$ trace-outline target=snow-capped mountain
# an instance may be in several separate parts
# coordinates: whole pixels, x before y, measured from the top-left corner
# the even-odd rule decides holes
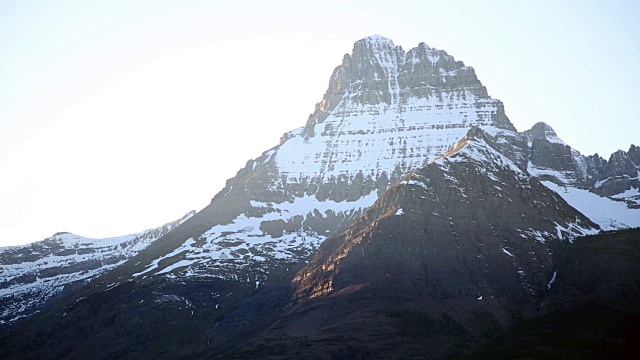
[[[77,247],[82,257],[74,260],[60,257],[80,270],[57,274],[55,285],[49,279],[46,286],[61,289],[61,284],[91,277],[134,257],[118,276],[142,278],[156,274],[166,276],[210,276],[234,280],[239,278],[238,272],[256,263],[277,262],[291,265],[311,255],[325,239],[345,229],[387,189],[408,173],[435,160],[466,136],[469,128],[476,127],[495,139],[496,147],[523,172],[536,177],[603,229],[640,226],[640,211],[638,204],[640,149],[632,145],[628,153],[620,151],[607,161],[597,156],[584,156],[564,143],[547,124],[540,123],[525,132],[517,132],[507,117],[501,102],[491,98],[472,68],[441,50],[434,49],[422,43],[406,52],[387,38],[375,35],[358,41],[332,74],[327,91],[304,126],[284,134],[279,144],[246,164],[208,206],[187,222],[181,231],[168,234],[138,254],[150,241],[123,248],[134,236],[102,241],[109,255],[97,251],[83,239],[69,235],[59,235],[47,240],[75,257]],[[18,299],[21,290],[27,297],[34,297],[21,281],[37,284],[44,281],[37,274],[53,262],[39,257],[40,248],[18,250],[35,263],[3,270],[2,299]],[[266,274],[240,277],[258,283],[265,280]],[[8,317],[28,312],[25,307],[5,311]],[[47,291],[41,303],[57,291]],[[77,265],[78,260],[92,266]]]
[[[311,254],[328,237],[344,229],[375,201],[379,195],[407,173],[434,160],[466,135],[469,128],[475,126],[497,139],[501,149],[521,170],[537,177],[604,229],[640,226],[640,212],[634,199],[638,190],[637,146],[608,162],[596,155],[587,158],[564,143],[547,124],[540,123],[525,132],[517,132],[507,117],[501,102],[491,98],[472,68],[441,50],[434,49],[422,43],[406,52],[387,38],[376,35],[355,42],[352,54],[347,54],[331,76],[328,89],[304,126],[284,134],[279,145],[250,160],[198,216],[198,226],[180,238],[164,239],[156,245],[164,250],[136,260],[139,265],[131,273],[136,276],[147,276],[157,273],[165,274],[177,270],[187,275],[211,274],[213,263],[217,276],[228,277],[230,268],[243,267],[247,262],[273,260],[294,262]]]
[[[9,324],[17,320],[28,316],[37,311],[51,299],[68,293],[99,275],[120,265],[159,238],[165,235],[196,213],[190,212],[182,218],[164,225],[138,233],[118,237],[101,239],[92,239],[68,233],[58,233],[44,240],[21,246],[0,248],[0,325]]]
[[[433,160],[462,138],[471,126],[477,126],[491,134],[516,131],[505,114],[502,103],[490,97],[472,69],[443,51],[431,48],[424,43],[406,52],[387,38],[375,35],[356,42],[351,55],[345,55],[342,64],[335,69],[329,83],[329,88],[304,127],[285,133],[279,145],[248,162],[198,217],[199,227],[183,239],[172,238],[157,244],[168,249],[154,258],[137,259],[143,266],[134,270],[137,276],[189,268],[188,275],[210,268],[204,264],[220,261],[241,265],[246,260],[262,261],[272,259],[295,261],[310,255],[325,238],[345,228],[376,200],[380,194],[408,172]],[[158,265],[163,259],[164,267]]]
[[[563,281],[561,269],[575,238],[605,229],[640,226],[638,202],[640,151],[635,145],[627,152],[617,152],[608,162],[597,155],[584,156],[564,143],[546,123],[519,133],[506,116],[501,102],[491,98],[471,67],[423,43],[406,52],[390,40],[376,35],[359,40],[330,77],[329,87],[304,126],[284,134],[279,144],[246,163],[205,208],[146,246],[124,245],[132,238],[103,240],[104,248],[72,235],[56,235],[46,245],[23,250],[27,265],[15,270],[0,290],[15,291],[0,298],[13,307],[12,320],[33,310],[18,308],[22,300],[51,296],[47,289],[35,293],[19,292],[25,282],[39,284],[44,273],[56,287],[55,279],[68,273],[78,285],[93,268],[112,269],[21,325],[22,337],[0,337],[0,357],[27,351],[36,358],[86,358],[88,353],[104,358],[208,358],[218,350],[248,350],[243,358],[258,358],[270,343],[275,352],[320,357],[350,355],[351,333],[388,350],[407,339],[401,334],[416,314],[430,324],[445,324],[443,351],[451,351],[450,338],[469,339],[473,347],[520,318],[542,312],[555,280]],[[47,270],[46,265],[53,260],[64,262],[63,256],[83,261],[88,267]],[[389,307],[396,306],[403,321],[399,321]],[[365,347],[354,353],[370,358]],[[571,289],[561,297],[577,298]],[[84,338],[72,347],[64,344]]]

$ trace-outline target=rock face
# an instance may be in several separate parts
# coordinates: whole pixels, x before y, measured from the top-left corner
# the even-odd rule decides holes
[[[640,165],[637,161],[638,146],[631,145],[629,152],[619,151],[611,155],[610,160],[605,160],[598,155],[584,156],[561,140],[550,126],[544,123],[538,123],[529,130],[519,133],[501,133],[499,143],[501,151],[505,154],[521,168],[539,179],[546,186],[560,195],[574,207],[594,221],[603,229],[610,230],[640,226]]]
[[[610,158],[598,176],[598,181],[594,184],[595,192],[601,195],[623,199],[628,202],[629,207],[640,208],[640,194],[637,189],[640,189],[640,148],[632,144],[628,152],[620,150],[612,154]]]
[[[530,153],[530,161],[531,165],[537,167],[554,169],[560,171],[568,172],[577,170],[571,148],[564,143],[550,126],[544,123],[537,123],[529,130],[523,133],[528,145],[528,149]],[[586,182],[594,178],[592,174],[586,174],[577,172],[575,175],[577,182]],[[545,180],[544,175],[541,175],[541,180]]]
[[[345,55],[341,66],[335,69],[330,81],[329,87],[321,102],[316,105],[316,110],[307,121],[306,134],[314,134],[314,125],[324,122],[338,107],[353,111],[348,107],[361,106],[374,108],[382,104],[391,107],[398,107],[396,111],[411,110],[414,100],[438,99],[435,103],[423,102],[421,105],[429,109],[430,105],[441,110],[457,110],[464,114],[466,108],[478,110],[477,116],[458,118],[452,126],[468,123],[479,125],[491,125],[515,131],[505,114],[502,102],[490,98],[486,89],[476,77],[474,69],[455,59],[444,51],[431,48],[423,42],[407,52],[388,39],[378,35],[374,35],[355,42],[352,55]]]
[[[159,238],[167,234],[194,214],[196,212],[191,212],[182,218],[159,227],[130,235],[104,239],[91,239],[67,233],[58,233],[44,240],[23,246],[0,248],[0,325],[9,325],[15,321],[29,316],[38,311],[48,302],[66,294],[79,287],[97,276],[117,267]]]

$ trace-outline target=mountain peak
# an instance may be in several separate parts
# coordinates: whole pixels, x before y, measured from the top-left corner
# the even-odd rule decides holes
[[[540,121],[533,125],[530,131],[540,131],[553,132],[555,135],[555,131],[551,126],[544,122]]]
[[[373,34],[373,35],[368,36],[358,41],[372,42],[381,43],[385,43],[394,45],[393,41],[390,39],[386,37],[377,34]]]
[[[53,237],[67,235],[74,235],[71,232],[63,231],[59,232],[57,232],[50,237]]]
[[[385,37],[378,35],[373,35],[359,40],[354,43],[351,67],[360,73],[361,77],[365,77],[373,70],[380,76],[398,71],[398,66],[402,66],[405,53],[400,46],[396,46],[393,41]],[[361,69],[366,71],[361,73]]]
[[[341,65],[335,68],[330,80],[328,89],[308,119],[304,134],[307,138],[315,135],[315,126],[322,123],[333,114],[339,114],[343,117],[363,113],[401,113],[400,122],[404,122],[413,111],[447,109],[443,114],[448,119],[438,123],[443,126],[452,127],[450,114],[457,113],[464,120],[460,127],[467,128],[471,126],[491,126],[505,130],[516,131],[504,112],[503,103],[490,97],[486,89],[478,79],[473,68],[454,58],[445,51],[432,48],[422,43],[406,52],[387,38],[379,35],[372,35],[355,42],[352,53],[344,56]],[[284,139],[290,138],[292,134],[285,134]]]
[[[556,144],[566,145],[558,136],[553,128],[547,124],[543,122],[539,122],[535,124],[534,123],[533,127],[525,132],[530,138],[532,140],[546,140],[552,143],[558,143]]]

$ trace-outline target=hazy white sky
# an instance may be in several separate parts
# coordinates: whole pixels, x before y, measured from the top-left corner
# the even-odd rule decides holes
[[[637,110],[640,75],[640,1],[319,1],[309,5],[296,1],[27,1],[9,0],[0,2],[0,246],[34,242],[62,230],[93,238],[122,235],[163,224],[193,209],[200,210],[249,159],[276,145],[283,132],[302,126],[325,91],[332,71],[356,40],[375,33],[388,37],[407,50],[422,41],[472,66],[493,97],[504,101],[508,116],[520,131],[539,121],[548,122],[566,142],[585,154],[599,153],[607,158],[616,149],[627,149],[631,143],[640,144]]]

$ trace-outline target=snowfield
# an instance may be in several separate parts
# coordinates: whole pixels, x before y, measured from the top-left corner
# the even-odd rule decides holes
[[[541,182],[547,187],[560,195],[568,203],[601,227],[604,230],[614,230],[626,228],[640,227],[640,209],[629,209],[625,203],[613,200],[609,198],[600,196],[589,191],[568,186],[564,187],[548,181]]]

